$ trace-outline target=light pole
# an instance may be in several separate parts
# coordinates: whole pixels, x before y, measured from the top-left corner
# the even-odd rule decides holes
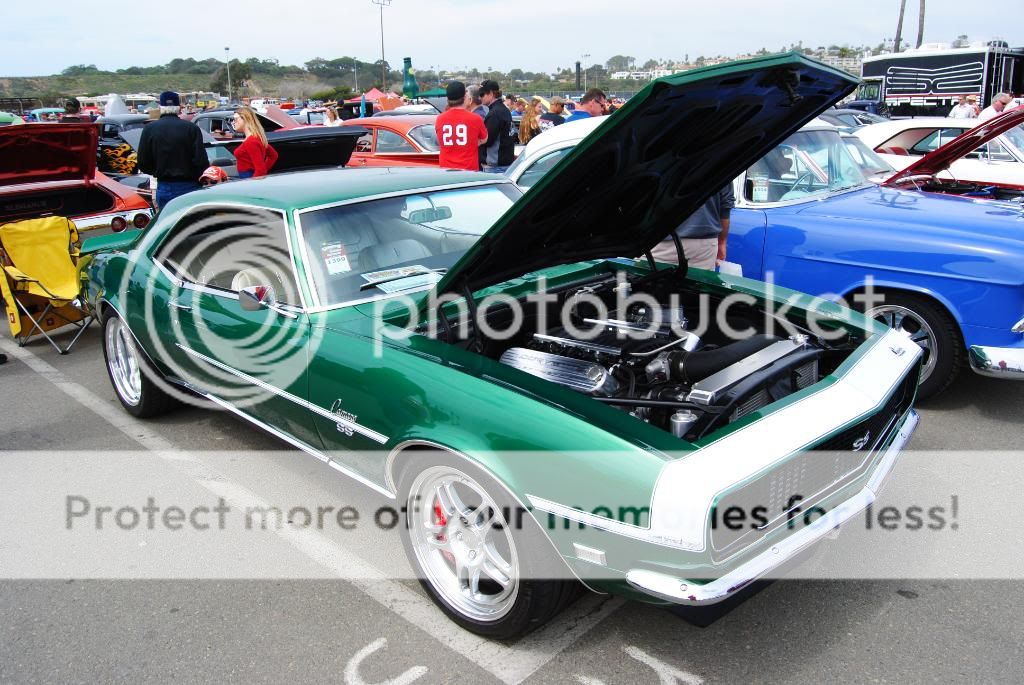
[[[588,76],[589,66],[586,61],[591,57],[590,53],[581,55],[581,60],[584,66],[584,90],[586,91],[588,88]]]
[[[358,63],[355,57],[353,57],[354,86],[355,92],[357,93],[359,92],[358,81]]]
[[[391,5],[392,0],[371,0],[372,3],[379,6],[380,10],[381,51],[382,85],[382,89],[385,93],[387,92],[386,81],[386,70],[384,52],[383,7]]]
[[[230,62],[229,51],[230,47],[224,47],[226,58],[227,79],[228,85],[228,93],[229,105],[232,99],[232,92],[230,69]]]

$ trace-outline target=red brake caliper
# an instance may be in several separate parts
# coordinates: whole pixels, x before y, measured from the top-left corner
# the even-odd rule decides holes
[[[435,499],[433,510],[437,524],[441,526],[446,526],[447,520],[443,513],[439,499]],[[449,550],[442,550],[442,555],[451,563],[455,562],[454,556]],[[438,533],[436,539],[440,542],[446,541],[445,533]]]

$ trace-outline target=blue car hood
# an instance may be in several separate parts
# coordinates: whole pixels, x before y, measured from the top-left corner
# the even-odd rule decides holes
[[[962,240],[973,249],[997,243],[1024,251],[1024,212],[1018,204],[987,200],[982,200],[914,191],[905,191],[887,187],[873,186],[865,189],[839,193],[825,199],[794,207],[793,211],[801,216],[871,222],[875,224],[890,224],[902,231],[911,229],[918,235],[927,235],[948,241]]]

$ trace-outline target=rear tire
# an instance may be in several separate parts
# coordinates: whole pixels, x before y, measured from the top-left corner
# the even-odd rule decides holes
[[[405,505],[405,524],[402,528],[402,539],[408,558],[429,597],[450,619],[468,631],[493,639],[514,639],[546,623],[579,595],[579,582],[570,579],[570,572],[530,515],[493,477],[462,459],[441,451],[411,455],[398,480],[399,501]],[[515,522],[522,510],[522,525],[509,525],[506,516]]]
[[[886,294],[885,303],[868,311],[867,315],[896,330],[903,332],[924,351],[917,397],[923,400],[938,394],[947,388],[957,376],[962,367],[965,353],[957,324],[944,308],[922,297],[901,293]]]
[[[136,418],[146,418],[161,415],[178,406],[178,401],[160,388],[158,373],[139,350],[133,336],[125,323],[115,314],[106,319],[103,326],[104,334],[104,356],[106,368],[116,396],[125,410]]]

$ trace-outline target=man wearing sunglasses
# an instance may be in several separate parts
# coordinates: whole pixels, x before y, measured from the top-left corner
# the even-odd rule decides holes
[[[605,115],[607,107],[607,95],[601,90],[597,88],[591,88],[584,94],[574,112],[566,121],[570,122],[591,117]]]

